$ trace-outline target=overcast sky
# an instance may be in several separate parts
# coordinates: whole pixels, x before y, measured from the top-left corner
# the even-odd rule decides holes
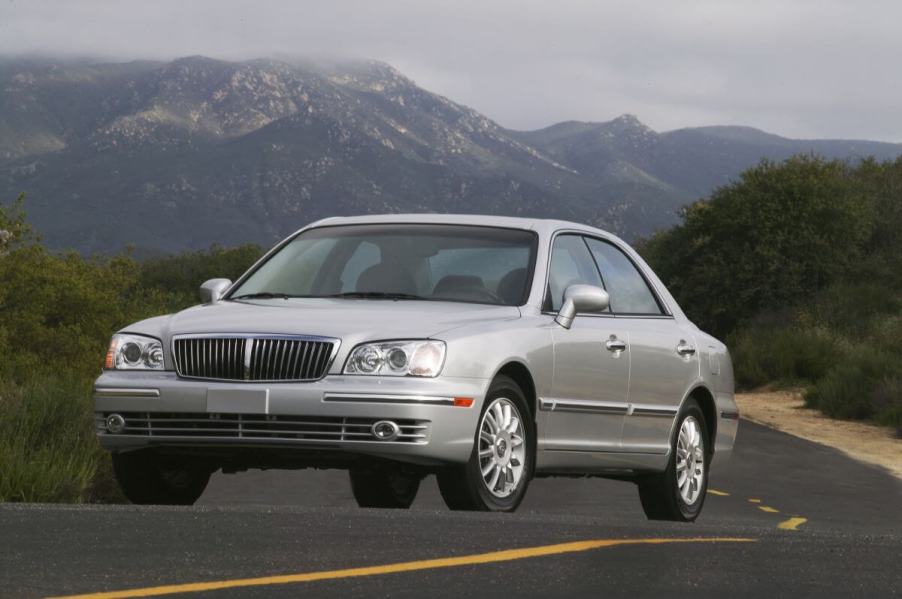
[[[321,2],[286,0],[244,2],[236,0],[106,0],[0,0],[0,54],[91,55],[115,59],[166,58],[196,54],[232,59],[279,55],[332,54],[386,60],[428,89],[475,108],[509,128],[529,129],[568,119],[603,121],[631,112],[656,130],[711,124],[742,124],[793,137],[837,137],[902,141],[902,5],[901,1],[803,0],[620,1],[514,0],[330,0]]]

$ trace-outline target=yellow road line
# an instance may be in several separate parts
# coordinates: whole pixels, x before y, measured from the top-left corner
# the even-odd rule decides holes
[[[606,539],[581,541],[469,555],[327,571],[216,581],[179,584],[68,596],[56,599],[112,599],[155,596],[171,594],[210,591],[224,589],[310,582],[317,581],[398,573],[440,568],[485,564],[592,550],[601,548],[628,545],[655,545],[677,543],[730,543],[755,542],[757,539],[737,537],[694,537],[688,538]]]
[[[750,498],[749,497],[748,502],[753,503],[761,503],[761,499],[755,498]]]
[[[807,518],[801,517],[792,517],[787,520],[782,522],[778,524],[778,529],[785,530],[797,531],[799,526],[807,522]]]
[[[710,488],[706,491],[710,494],[717,496],[729,496],[730,494],[726,492]]]
[[[758,509],[764,512],[771,513],[779,513],[779,510],[769,506],[758,506]]]

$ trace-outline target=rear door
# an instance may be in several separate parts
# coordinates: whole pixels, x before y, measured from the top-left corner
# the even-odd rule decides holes
[[[622,250],[612,243],[589,237],[587,243],[600,271],[611,300],[611,311],[629,334],[631,364],[628,414],[625,418],[622,439],[623,451],[644,453],[667,453],[671,427],[685,392],[699,376],[698,356],[696,341],[691,329],[678,324],[669,314],[638,267]]]
[[[541,408],[549,412],[544,431],[546,448],[576,451],[597,451],[616,450],[620,445],[623,422],[627,410],[630,361],[630,348],[627,330],[619,321],[608,314],[578,314],[569,330],[553,325],[554,367],[550,396],[541,399]],[[564,291],[570,285],[580,283],[602,286],[595,263],[582,236],[563,233],[554,239],[545,310],[555,315],[562,304]]]

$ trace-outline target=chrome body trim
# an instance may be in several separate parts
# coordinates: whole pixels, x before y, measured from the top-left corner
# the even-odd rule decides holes
[[[437,396],[413,395],[374,394],[362,393],[339,393],[331,392],[323,395],[323,402],[367,403],[413,404],[420,404],[450,406],[454,406],[454,398]]]
[[[102,387],[94,387],[93,391],[95,396],[104,397],[159,397],[160,393],[159,389],[151,388],[124,388]]]
[[[678,412],[679,408],[675,406],[669,406],[649,404],[630,404],[630,408],[629,415],[634,416],[652,416],[673,418]]]
[[[540,398],[539,403],[540,410],[546,411],[618,414],[626,415],[628,412],[628,404],[620,404],[596,401],[585,401],[569,400],[549,398]]]
[[[551,398],[539,398],[539,410],[544,411],[605,413],[610,414],[621,414],[631,416],[656,416],[673,418],[678,412],[678,407],[652,404],[621,404],[597,401],[588,401],[566,400]]]

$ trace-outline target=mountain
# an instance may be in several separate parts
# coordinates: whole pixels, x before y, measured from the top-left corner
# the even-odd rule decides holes
[[[51,247],[110,253],[130,244],[146,254],[252,241],[268,245],[310,221],[324,216],[381,212],[468,212],[567,218],[595,224],[631,238],[674,224],[679,206],[706,194],[763,157],[778,159],[799,152],[817,152],[831,157],[850,158],[871,155],[886,159],[902,153],[902,146],[869,142],[790,140],[743,127],[712,127],[657,133],[628,114],[606,123],[565,122],[534,132],[509,131],[473,110],[425,90],[387,64],[373,61],[224,61],[191,56],[170,62],[143,61],[114,64],[36,59],[0,59],[0,199],[7,201],[26,191],[28,215]]]

